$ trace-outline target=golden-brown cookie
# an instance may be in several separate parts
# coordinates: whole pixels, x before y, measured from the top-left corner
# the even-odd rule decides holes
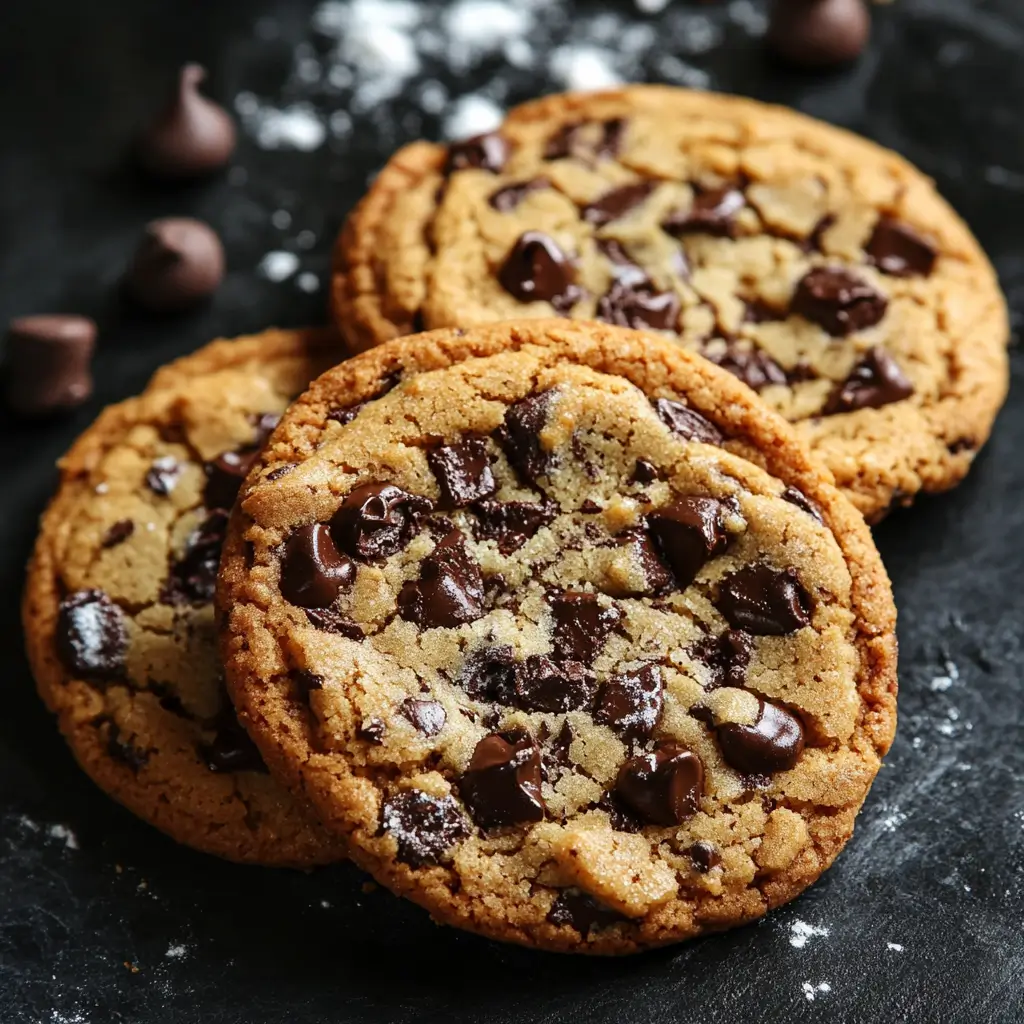
[[[333,304],[337,321],[361,349],[414,330],[559,314],[660,331],[732,371],[797,428],[833,472],[840,487],[872,521],[922,491],[939,491],[960,481],[987,436],[1007,390],[1007,314],[993,270],[970,232],[924,176],[900,157],[856,136],[784,109],[743,99],[657,86],[636,86],[601,94],[556,95],[515,109],[497,132],[446,147],[418,142],[395,154],[349,221],[336,246]]]
[[[351,856],[388,887],[424,905],[437,919],[498,938],[550,949],[625,953],[749,921],[800,892],[827,868],[847,838],[895,729],[896,647],[891,589],[864,522],[782,420],[728,374],[654,334],[551,319],[430,333],[382,345],[327,372],[286,413],[244,486],[229,527],[219,589],[227,681],[240,715],[274,772],[312,800],[325,824],[351,843]]]
[[[268,775],[256,749],[238,724],[224,692],[213,619],[212,597],[227,512],[259,443],[272,428],[288,401],[344,353],[334,333],[325,331],[270,331],[250,338],[218,342],[159,371],[145,395],[108,408],[62,459],[60,488],[44,516],[29,572],[23,610],[28,652],[41,695],[57,719],[77,759],[97,784],[141,817],[189,846],[235,860],[280,865],[309,866],[342,858],[342,843],[319,827],[311,813]]]

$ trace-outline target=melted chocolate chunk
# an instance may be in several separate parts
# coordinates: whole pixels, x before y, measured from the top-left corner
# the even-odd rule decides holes
[[[216,590],[216,583],[221,551],[227,530],[228,514],[222,509],[214,509],[206,518],[187,538],[183,557],[172,564],[161,597],[164,602],[174,604],[203,604],[212,601]]]
[[[477,514],[476,533],[478,539],[495,540],[499,551],[502,555],[508,555],[516,551],[542,528],[550,524],[558,515],[558,506],[552,502],[546,501],[542,503],[481,501],[474,507]]]
[[[181,475],[181,466],[173,456],[163,456],[154,460],[146,474],[145,483],[152,492],[160,496],[168,496],[174,489]]]
[[[362,640],[365,636],[362,627],[335,609],[331,608],[316,609],[312,608],[306,608],[306,618],[315,628],[347,637],[356,640]]]
[[[722,863],[722,857],[716,845],[706,840],[699,840],[690,847],[687,852],[697,871],[701,873],[707,873]]]
[[[566,719],[558,733],[546,748],[546,757],[557,766],[564,768],[571,764],[570,752],[571,745],[576,737],[570,722]]]
[[[550,595],[548,599],[551,608],[553,621],[552,642],[556,658],[581,662],[588,665],[593,663],[611,632],[621,621],[622,613],[618,608],[601,606],[595,593],[567,591]]]
[[[713,348],[706,350],[702,353],[705,357],[732,374],[753,390],[758,391],[770,385],[785,385],[789,383],[789,379],[784,369],[765,352],[755,347],[744,347],[730,340],[722,351]]]
[[[449,147],[446,170],[448,174],[469,169],[479,169],[498,174],[504,167],[509,154],[509,145],[502,135],[496,132],[482,134],[453,143]]]
[[[232,708],[227,707],[218,717],[214,727],[216,731],[213,740],[199,745],[199,751],[209,770],[215,773],[229,773],[249,771],[265,773],[267,770],[259,751],[247,733],[240,724]]]
[[[539,231],[526,231],[514,244],[498,274],[499,281],[508,293],[521,302],[548,301],[560,312],[567,313],[582,295],[581,291],[575,282],[573,269],[568,257],[551,237]]]
[[[845,382],[834,391],[823,410],[824,416],[870,408],[877,408],[906,399],[915,392],[913,386],[894,359],[882,347],[873,347],[854,368]]]
[[[361,402],[349,407],[331,410],[327,415],[327,419],[337,422],[343,426],[349,424],[357,417],[359,413],[368,403],[366,402]]]
[[[502,645],[485,648],[472,653],[466,660],[457,682],[473,699],[509,704],[513,703],[518,665],[515,658],[513,648]]]
[[[129,519],[124,519],[116,522],[111,525],[104,534],[101,540],[101,547],[105,549],[109,549],[119,545],[131,537],[135,529],[135,525],[133,521]]]
[[[646,593],[661,593],[670,588],[676,580],[663,561],[654,540],[648,532],[638,527],[626,531],[615,539],[619,544],[630,546],[632,557],[641,568],[644,581],[643,589],[633,592]]]
[[[712,689],[722,686],[741,688],[745,686],[746,670],[753,652],[753,641],[750,635],[740,630],[727,630],[718,636],[707,636],[698,641],[689,648],[687,653],[693,658],[701,662],[711,670],[711,680],[706,689]]]
[[[704,772],[702,763],[696,754],[672,741],[663,741],[656,746],[653,752],[632,757],[623,764],[618,774],[615,786],[615,796],[646,823],[668,826],[680,824],[693,815],[699,808],[704,786]]]
[[[595,227],[603,226],[624,216],[645,201],[655,187],[655,182],[641,181],[614,188],[602,194],[599,198],[582,209],[582,219]]]
[[[933,271],[937,256],[936,247],[908,225],[893,218],[883,217],[878,222],[866,247],[867,256],[884,273],[898,277],[929,276]]]
[[[724,526],[723,503],[714,498],[681,497],[675,502],[659,509],[647,516],[648,526],[662,556],[671,568],[680,589],[688,587],[705,563],[725,550],[729,539]]]
[[[280,591],[287,601],[304,608],[327,608],[335,601],[342,589],[350,586],[355,579],[356,567],[350,558],[338,552],[327,525],[318,523],[302,527],[286,542],[281,564]]]
[[[803,724],[793,713],[775,704],[760,700],[758,716],[753,725],[741,725],[734,723],[725,723],[717,726],[716,730],[723,757],[732,768],[745,775],[767,775],[794,767],[805,745]]]
[[[702,190],[695,195],[691,208],[687,211],[677,211],[669,215],[662,225],[663,229],[671,234],[703,233],[718,236],[734,237],[736,232],[735,216],[747,205],[743,193],[737,189],[724,188],[711,190]]]
[[[624,915],[603,904],[587,893],[575,888],[561,890],[547,916],[548,921],[559,926],[568,925],[585,937],[593,930],[598,930],[629,921]]]
[[[824,522],[822,513],[819,507],[800,490],[796,487],[788,486],[780,496],[786,501],[798,507],[820,523]]]
[[[543,155],[546,160],[564,159],[571,156],[586,159],[596,159],[611,158],[617,155],[620,149],[626,125],[624,119],[613,119],[602,122],[599,139],[591,145],[582,137],[582,129],[586,127],[586,122],[575,122],[564,125],[549,138]]]
[[[258,454],[258,448],[250,448],[237,451],[228,451],[221,454],[212,461],[205,464],[204,468],[207,478],[204,494],[204,503],[208,509],[221,509],[230,510],[235,503],[239,490]]]
[[[734,629],[744,630],[755,635],[786,635],[808,625],[810,621],[811,599],[792,569],[778,571],[765,564],[752,564],[728,575],[720,581],[715,605]]]
[[[308,702],[311,693],[322,690],[325,677],[307,670],[296,670],[292,674],[296,694],[303,702]]]
[[[416,789],[408,789],[399,792],[384,803],[381,813],[381,833],[396,839],[398,859],[414,867],[439,863],[453,846],[468,836],[470,829],[458,805],[450,796],[436,797]]]
[[[877,324],[884,318],[888,305],[888,299],[862,278],[841,268],[819,267],[809,271],[798,284],[790,306],[790,312],[817,324],[833,337],[844,337]]]
[[[358,737],[365,742],[375,745],[380,745],[386,733],[386,726],[383,720],[376,716],[372,716],[362,720],[357,731]]]
[[[435,736],[444,728],[447,716],[444,708],[438,701],[409,698],[403,702],[401,708],[402,714],[410,721],[417,730],[427,737]]]
[[[635,464],[632,479],[634,483],[644,484],[652,482],[659,478],[659,474],[657,468],[651,463],[643,459],[638,459]]]
[[[577,661],[565,660],[556,662],[547,657],[534,655],[527,658],[515,671],[515,704],[524,710],[532,712],[560,713],[588,708],[592,704],[597,687],[593,676],[583,664]]]
[[[541,759],[539,749],[531,734],[522,731],[488,735],[477,744],[467,770],[462,777],[459,790],[474,820],[482,828],[486,829],[542,820],[546,810],[541,793]]]
[[[357,487],[347,495],[331,522],[331,533],[337,547],[354,557],[367,561],[384,559],[396,553],[408,544],[416,528],[418,514],[432,511],[433,505],[427,498],[411,494],[394,485],[377,482],[370,482]]]
[[[400,616],[424,628],[451,627],[474,621],[483,615],[484,584],[479,566],[466,550],[464,536],[457,530],[452,530],[421,563],[419,580],[404,583],[398,597],[398,607]]]
[[[676,330],[680,307],[678,296],[673,291],[657,291],[649,279],[635,280],[631,277],[619,277],[614,281],[606,294],[599,300],[595,319],[617,325],[637,329]]]
[[[497,489],[497,483],[492,472],[486,444],[482,439],[471,438],[457,444],[438,448],[427,453],[428,464],[437,478],[441,492],[443,506],[450,508],[462,508],[476,501],[490,497]]]
[[[522,399],[508,408],[502,425],[495,434],[511,465],[529,482],[535,485],[540,477],[549,473],[554,465],[554,456],[542,447],[540,433],[546,425],[549,411],[555,395],[553,389]]]
[[[509,185],[495,191],[490,197],[489,204],[492,208],[501,213],[512,213],[528,195],[534,192],[551,188],[551,184],[546,178],[536,178],[530,181]]]
[[[134,736],[127,739],[123,737],[120,727],[116,721],[107,715],[101,715],[93,720],[91,725],[105,733],[105,743],[107,752],[111,758],[127,767],[136,775],[148,762],[153,751],[140,748],[133,742]]]
[[[707,419],[678,401],[661,398],[654,400],[653,405],[658,416],[667,427],[685,440],[696,441],[716,445],[723,444],[724,438],[720,431]]]
[[[594,718],[596,722],[607,725],[624,740],[634,742],[648,739],[657,724],[663,710],[663,684],[660,670],[655,665],[646,665],[638,670],[625,672],[610,678],[602,685],[598,695]]]

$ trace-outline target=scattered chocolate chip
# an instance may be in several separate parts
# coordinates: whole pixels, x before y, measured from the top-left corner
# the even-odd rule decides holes
[[[51,314],[21,317],[11,321],[8,328],[4,364],[4,387],[6,404],[15,414],[28,418],[42,418],[77,408],[91,396],[93,388],[91,365],[97,333],[96,323],[84,316]]]
[[[745,686],[746,670],[753,652],[753,641],[750,635],[740,630],[728,630],[717,636],[706,636],[692,645],[686,652],[693,658],[701,662],[711,670],[711,680],[706,689],[712,689],[722,686],[741,688]]]
[[[580,507],[579,511],[584,514],[589,515],[599,514],[602,510],[602,507],[596,502],[589,498],[584,500]]]
[[[722,858],[718,848],[712,843],[706,840],[699,840],[690,847],[687,852],[697,871],[701,873],[707,873],[721,864]]]
[[[723,349],[716,346],[706,348],[702,353],[708,359],[735,376],[753,390],[760,391],[769,385],[785,385],[789,383],[789,379],[784,369],[764,351],[754,346],[744,346],[734,341],[728,341]]]
[[[588,665],[593,663],[611,632],[622,620],[622,612],[616,607],[601,607],[596,593],[565,591],[551,594],[548,598],[553,618],[552,642],[556,658],[581,662]]]
[[[612,830],[630,833],[639,833],[643,828],[645,823],[628,807],[617,797],[614,791],[608,792],[606,791],[595,806],[607,813]]]
[[[702,763],[696,754],[672,741],[663,741],[656,746],[653,752],[632,757],[621,766],[615,785],[615,795],[645,822],[667,826],[680,824],[699,810],[704,784],[704,772]]]
[[[791,769],[796,763],[805,745],[803,725],[797,717],[785,708],[759,699],[759,709],[757,718],[753,725],[726,723],[717,726],[716,730],[723,757],[732,768],[745,775],[766,775],[779,771]]]
[[[474,621],[483,615],[484,586],[480,568],[466,549],[464,536],[457,530],[452,530],[421,563],[419,580],[404,583],[398,595],[398,607],[400,616],[424,628],[451,627]]]
[[[638,329],[675,330],[677,325],[680,307],[679,297],[673,291],[657,291],[650,279],[636,280],[619,276],[611,285],[607,293],[599,299],[596,314],[596,319],[616,325]]]
[[[536,178],[530,181],[512,184],[497,190],[490,196],[489,204],[492,208],[501,213],[512,213],[528,195],[534,192],[548,189],[552,186],[546,178]]]
[[[724,438],[720,431],[707,419],[678,401],[660,398],[653,401],[653,405],[658,416],[667,427],[683,439],[716,445],[723,444]]]
[[[251,448],[238,451],[225,451],[203,466],[207,478],[204,490],[204,503],[207,508],[230,510],[234,504],[241,486],[254,462],[258,454],[258,449]]]
[[[401,711],[404,717],[408,719],[418,731],[427,737],[432,737],[438,734],[443,728],[447,719],[444,707],[438,701],[408,698],[401,704]]]
[[[781,496],[786,501],[796,506],[802,510],[820,523],[824,522],[823,516],[821,510],[804,492],[793,486],[787,486]]]
[[[792,569],[778,571],[763,563],[746,566],[724,577],[719,584],[715,605],[732,627],[757,635],[785,635],[809,625],[812,600]]]
[[[291,673],[296,693],[300,700],[308,702],[311,693],[322,690],[325,680],[323,676],[307,670],[298,670]]]
[[[734,237],[736,230],[735,217],[746,204],[746,198],[740,190],[729,188],[697,191],[689,211],[677,211],[670,214],[662,224],[662,228],[669,233],[677,236],[689,233],[701,233],[721,236]]]
[[[558,733],[546,748],[546,756],[556,765],[563,768],[568,767],[571,762],[570,749],[575,737],[571,723],[566,719]]]
[[[593,677],[584,664],[571,660],[554,661],[547,657],[534,655],[527,658],[517,669],[515,675],[515,704],[524,710],[532,712],[561,713],[588,708],[593,701],[597,686]]]
[[[156,312],[177,311],[193,305],[212,294],[219,285],[224,275],[225,259],[222,243],[213,229],[203,222],[189,218],[166,218],[153,221],[146,226],[145,233],[127,273],[126,283],[133,297],[141,306]]]
[[[226,533],[228,517],[224,510],[213,510],[198,527],[194,529],[187,539],[183,556],[172,564],[161,595],[162,600],[171,604],[203,604],[212,601],[215,591],[221,551]]]
[[[321,609],[307,608],[305,612],[308,620],[315,628],[356,640],[363,640],[365,635],[361,626],[351,620],[334,608],[325,608]]]
[[[187,64],[181,69],[175,92],[167,106],[139,138],[136,150],[139,161],[148,172],[159,177],[180,179],[205,175],[224,167],[236,145],[236,130],[232,119],[223,108],[199,93],[198,87],[206,78],[206,70],[197,64]]]
[[[777,55],[798,66],[814,68],[824,68],[849,62],[858,57],[863,50],[870,34],[870,17],[864,0],[776,0],[772,7],[767,36],[768,44]]]
[[[358,737],[365,742],[375,745],[380,745],[386,733],[386,726],[383,720],[378,717],[372,716],[362,720],[357,731]]]
[[[448,174],[469,169],[479,169],[498,174],[504,167],[509,154],[509,143],[497,132],[490,132],[452,143],[449,147],[446,170]]]
[[[646,665],[638,670],[624,672],[610,678],[600,688],[594,715],[594,721],[608,726],[624,740],[634,742],[648,739],[656,726],[661,715],[663,706],[663,686],[660,669],[653,665]]]
[[[451,848],[469,835],[469,827],[459,807],[450,796],[436,797],[416,789],[408,789],[399,792],[384,803],[381,813],[381,832],[394,838],[397,844],[398,859],[414,867],[440,862]]]
[[[641,181],[634,183],[616,187],[602,194],[599,198],[582,209],[582,217],[584,221],[596,227],[603,226],[624,216],[646,200],[655,188],[655,182]]]
[[[951,456],[965,452],[972,452],[976,450],[978,446],[978,442],[973,438],[967,437],[962,437],[949,442],[946,447]]]
[[[651,483],[659,478],[658,470],[653,464],[643,459],[638,459],[635,464],[631,482],[642,484]]]
[[[526,231],[514,244],[498,274],[499,281],[508,293],[521,302],[546,301],[551,303],[559,313],[567,313],[583,294],[574,279],[574,273],[568,257],[551,237],[539,231]]]
[[[418,514],[431,511],[433,506],[429,499],[409,493],[391,484],[371,482],[357,487],[346,496],[331,523],[331,531],[337,547],[354,557],[369,561],[382,559],[394,554],[409,542],[417,525]]]
[[[542,528],[550,524],[558,514],[558,506],[552,502],[546,501],[541,503],[482,501],[473,508],[477,515],[476,532],[478,539],[495,540],[499,551],[502,555],[508,555],[516,551]]]
[[[675,581],[673,576],[663,561],[649,532],[639,528],[633,528],[622,533],[616,539],[619,544],[631,548],[631,556],[640,567],[643,575],[643,588],[640,593],[660,593],[671,587]]]
[[[60,603],[56,634],[56,644],[58,655],[69,670],[83,677],[93,679],[117,679],[122,673],[129,640],[128,632],[122,611],[103,590],[91,589],[72,593]]]
[[[342,425],[346,425],[352,422],[363,408],[369,403],[361,402],[349,407],[334,409],[328,412],[326,419],[337,422]]]
[[[146,474],[145,481],[148,488],[155,494],[159,496],[168,496],[176,486],[181,474],[181,466],[173,456],[162,456],[154,460]]]
[[[258,749],[240,724],[232,708],[226,707],[219,716],[214,726],[215,734],[212,742],[200,744],[199,750],[209,770],[215,773],[230,773],[250,771],[266,773],[267,769]]]
[[[867,256],[884,273],[898,277],[929,276],[934,268],[938,252],[934,245],[908,225],[894,218],[883,217],[878,222],[866,247]]]
[[[541,792],[541,760],[539,748],[530,733],[519,731],[487,736],[477,744],[468,768],[461,778],[460,791],[475,822],[484,829],[543,820],[546,811]]]
[[[133,521],[129,519],[124,519],[116,522],[111,525],[104,534],[100,544],[104,549],[108,549],[117,546],[125,541],[134,533],[135,525]]]
[[[451,508],[462,508],[476,501],[490,497],[497,489],[497,484],[491,468],[486,443],[479,438],[471,438],[454,445],[441,447],[427,452],[427,460],[439,483],[443,506]]]
[[[716,499],[687,496],[660,508],[647,517],[648,526],[662,556],[671,568],[679,588],[684,589],[692,583],[697,574],[706,562],[724,551],[728,543],[723,517],[724,505]]]
[[[511,646],[502,645],[484,648],[471,654],[466,660],[457,682],[473,699],[509,704],[513,703],[517,670],[518,666]]]
[[[819,267],[808,271],[798,284],[790,305],[790,312],[817,324],[833,337],[844,337],[877,324],[884,318],[888,305],[888,299],[862,278],[839,267]]]
[[[818,222],[809,236],[803,241],[801,248],[806,252],[824,252],[824,235],[836,222],[836,216],[830,213],[823,216]]]
[[[844,383],[833,392],[823,410],[824,416],[870,408],[877,408],[906,399],[914,393],[913,385],[903,372],[896,361],[882,348],[876,346],[870,350],[854,368]]]
[[[338,552],[327,525],[318,523],[302,527],[291,536],[285,544],[280,568],[280,590],[286,601],[304,608],[327,608],[334,602],[341,590],[350,586],[356,576],[356,567],[350,558]]]
[[[571,156],[586,159],[612,158],[619,152],[626,125],[624,119],[612,119],[601,123],[601,133],[595,144],[589,145],[582,136],[582,131],[587,125],[583,122],[572,122],[561,127],[549,138],[544,153],[544,159],[549,160],[563,159]]]
[[[549,922],[559,926],[568,925],[584,936],[588,935],[591,931],[603,929],[628,921],[624,915],[601,903],[589,894],[578,889],[571,888],[562,890],[554,902],[547,916]]]
[[[107,715],[102,715],[92,720],[91,724],[105,734],[105,743],[107,752],[111,758],[127,767],[136,775],[149,761],[152,751],[140,748],[133,741],[134,737],[127,739],[123,736],[119,725],[114,719]]]
[[[546,425],[550,408],[555,396],[554,390],[549,390],[522,399],[508,408],[502,425],[495,434],[512,466],[531,484],[536,484],[540,477],[549,473],[553,467],[553,455],[542,448],[540,433]]]

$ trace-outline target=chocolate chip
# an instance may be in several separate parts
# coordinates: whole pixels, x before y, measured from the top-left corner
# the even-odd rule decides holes
[[[706,840],[699,840],[690,847],[687,852],[697,871],[701,873],[707,873],[715,867],[720,865],[722,861],[721,855],[717,847],[712,843]]]
[[[617,155],[620,149],[626,125],[624,119],[612,119],[601,123],[600,134],[595,144],[588,144],[582,136],[582,131],[587,125],[583,122],[572,122],[561,127],[548,139],[543,156],[547,160],[563,159],[571,156],[587,159],[611,158]]]
[[[134,533],[135,525],[133,521],[129,519],[124,519],[116,522],[111,525],[104,534],[101,540],[101,544],[102,548],[107,549],[117,546],[125,541]]]
[[[230,510],[234,504],[241,486],[259,453],[257,449],[245,449],[238,451],[225,451],[203,466],[207,478],[204,490],[204,503],[207,508]]]
[[[471,654],[466,660],[457,682],[474,699],[509,704],[513,702],[516,679],[517,667],[513,649],[509,646],[502,645],[484,648]]]
[[[555,396],[553,389],[522,399],[508,408],[502,425],[495,434],[512,466],[531,484],[536,484],[539,478],[550,473],[554,463],[554,456],[542,447],[540,433],[546,425],[550,408]]]
[[[662,556],[671,568],[680,589],[688,587],[705,563],[725,550],[729,541],[723,519],[724,505],[716,499],[687,496],[661,508],[647,516],[648,526]]]
[[[967,437],[962,437],[949,442],[946,447],[948,452],[952,455],[960,454],[964,452],[972,452],[976,450],[978,446],[978,442],[973,438]]]
[[[90,724],[104,734],[106,750],[111,758],[127,767],[136,775],[149,761],[152,751],[140,748],[133,741],[135,737],[125,738],[118,723],[108,715],[99,715]]]
[[[431,511],[434,505],[427,499],[407,492],[392,484],[370,482],[357,487],[346,496],[331,522],[331,531],[337,547],[354,557],[367,561],[382,559],[394,554],[409,543],[417,524],[418,514]]]
[[[467,770],[462,777],[459,790],[478,826],[486,829],[542,820],[546,810],[541,793],[541,761],[539,748],[529,732],[518,731],[488,735],[477,744]]]
[[[906,399],[914,393],[913,385],[903,372],[896,361],[882,348],[876,346],[870,350],[854,368],[844,383],[833,392],[822,411],[825,416],[868,408],[877,408]]]
[[[221,283],[225,268],[224,249],[219,237],[206,223],[190,218],[165,218],[149,222],[127,274],[126,283],[131,294],[139,305],[156,312],[177,311],[193,305],[211,295]]]
[[[173,604],[203,604],[212,601],[215,591],[221,551],[227,528],[228,516],[224,510],[214,510],[207,517],[187,538],[183,556],[172,564],[161,595],[163,601]]]
[[[646,665],[638,670],[624,672],[610,678],[600,688],[594,715],[594,721],[608,726],[624,740],[633,742],[648,739],[657,724],[663,710],[663,684],[660,671],[655,665]]]
[[[728,341],[723,349],[716,346],[705,349],[702,353],[705,357],[738,378],[752,390],[759,391],[770,385],[785,385],[789,383],[789,379],[784,369],[764,351],[754,346],[745,347],[734,341]]]
[[[459,807],[450,796],[436,797],[416,789],[407,789],[399,792],[384,803],[381,813],[381,832],[396,839],[398,859],[414,867],[439,863],[454,845],[469,835],[469,827]]]
[[[784,319],[785,314],[774,307],[759,299],[753,299],[744,301],[744,311],[743,322],[759,324],[769,322],[776,322]]]
[[[60,603],[57,623],[56,644],[58,654],[65,666],[73,673],[89,679],[116,679],[122,675],[129,637],[122,611],[103,590],[92,589],[75,592]]]
[[[757,719],[753,725],[725,723],[715,727],[724,760],[735,770],[746,775],[764,775],[793,768],[805,746],[803,725],[797,717],[785,708],[759,699],[759,709]]]
[[[291,675],[295,688],[296,694],[301,701],[308,703],[309,697],[314,692],[322,690],[325,681],[325,677],[307,670],[295,670]]]
[[[778,571],[765,564],[752,564],[723,577],[719,585],[715,605],[732,627],[757,635],[786,635],[808,625],[810,621],[811,599],[792,569]]]
[[[550,236],[538,231],[526,231],[514,244],[499,272],[498,279],[507,292],[521,302],[548,301],[560,312],[567,313],[582,295],[581,291],[575,282],[572,267],[566,254]]]
[[[286,601],[304,608],[327,608],[333,603],[342,589],[350,586],[356,576],[356,568],[351,559],[338,552],[326,525],[318,523],[302,527],[289,538],[284,547],[280,572],[280,590]]]
[[[717,236],[733,237],[736,232],[735,216],[746,206],[746,198],[740,190],[729,188],[697,191],[690,210],[672,212],[662,224],[662,228],[669,233],[677,236],[689,233],[702,233]]]
[[[866,247],[867,256],[884,273],[898,277],[929,276],[934,268],[937,256],[936,247],[907,224],[890,217],[883,217],[878,222]]]
[[[659,478],[658,470],[653,464],[643,459],[638,459],[635,464],[632,479],[633,482],[641,484],[651,483]]]
[[[401,704],[401,712],[413,725],[417,730],[427,737],[432,737],[438,734],[444,727],[447,717],[444,707],[438,701],[408,698]]]
[[[634,261],[619,240],[612,239],[598,238],[596,242],[597,249],[612,263],[612,273],[614,277],[619,278],[644,280],[648,277],[645,270]]]
[[[495,540],[499,551],[502,555],[508,555],[516,551],[542,528],[547,526],[558,516],[558,506],[552,502],[531,503],[516,501],[511,502],[481,501],[474,507],[477,517],[475,529],[478,539]]]
[[[554,902],[547,916],[549,922],[559,926],[568,925],[586,937],[592,930],[604,929],[629,920],[624,915],[601,903],[589,894],[574,888],[562,890]]]
[[[11,321],[8,328],[4,365],[4,387],[6,403],[15,414],[28,418],[42,418],[77,408],[91,396],[93,388],[91,365],[97,333],[96,323],[86,317],[53,314],[22,317]]]
[[[658,291],[648,279],[638,281],[626,278],[618,278],[613,282],[608,291],[598,302],[596,319],[616,325],[638,329],[675,330],[678,320],[680,305],[678,296],[673,291]]]
[[[798,507],[820,523],[824,523],[823,516],[821,510],[804,492],[793,486],[787,486],[781,496],[786,501]]]
[[[584,221],[596,227],[602,226],[621,218],[646,200],[656,187],[654,182],[643,181],[616,187],[602,194],[599,198],[582,209],[582,217]]]
[[[199,93],[198,87],[206,78],[206,70],[197,64],[187,64],[181,69],[176,89],[167,106],[138,139],[137,156],[143,167],[157,177],[180,179],[206,175],[226,165],[235,147],[236,131],[232,119],[223,108]]]
[[[592,704],[597,687],[593,677],[584,664],[571,660],[554,661],[548,657],[533,655],[518,666],[515,675],[515,704],[524,710],[532,712],[563,713],[587,708]]]
[[[479,169],[498,174],[504,167],[509,154],[509,145],[502,135],[496,132],[482,134],[453,143],[449,147],[448,156],[445,170],[448,174],[469,169]]]
[[[602,511],[602,507],[596,502],[589,498],[584,500],[580,507],[579,511],[586,515],[591,515],[598,514]]]
[[[571,723],[566,719],[558,733],[548,746],[546,750],[546,757],[556,765],[563,768],[568,767],[571,762],[570,749],[575,737]]]
[[[631,547],[630,555],[641,569],[643,577],[643,589],[635,592],[644,593],[659,593],[668,589],[675,582],[672,574],[664,563],[652,538],[648,532],[638,527],[625,531],[616,538],[618,544]]]
[[[772,5],[767,40],[776,54],[794,64],[805,67],[821,68],[846,63],[860,55],[866,45],[870,32],[870,18],[864,0],[778,0]]]
[[[530,181],[512,184],[495,191],[489,198],[489,204],[492,208],[501,213],[512,213],[528,195],[534,192],[548,189],[552,186],[546,178],[536,178]]]
[[[594,593],[566,591],[549,595],[548,600],[553,618],[552,643],[556,657],[581,662],[587,665],[592,664],[612,631],[622,621],[622,612],[616,607],[602,607]]]
[[[361,626],[351,620],[334,608],[325,608],[321,609],[307,608],[305,612],[308,620],[315,628],[356,640],[363,640],[365,635]]]
[[[378,717],[372,716],[362,720],[358,729],[357,734],[360,739],[372,745],[380,745],[386,733],[386,726],[383,720]]]
[[[615,786],[616,797],[645,822],[667,826],[680,824],[699,810],[704,784],[704,772],[702,763],[696,754],[672,741],[663,741],[656,746],[653,752],[632,757],[623,764],[618,774]]]
[[[200,753],[211,772],[218,773],[231,773],[248,771],[267,772],[265,764],[259,751],[248,734],[241,726],[233,710],[228,706],[218,717],[214,727],[216,731],[212,741],[199,746]]]
[[[427,452],[427,460],[439,483],[443,506],[451,508],[462,508],[478,500],[490,497],[497,489],[497,483],[492,472],[486,444],[482,439],[471,438],[457,444],[438,448]]]
[[[819,267],[811,270],[800,280],[790,305],[790,312],[819,325],[832,336],[843,337],[878,324],[883,318],[888,306],[888,299],[862,278],[841,268],[831,267]]]
[[[327,413],[327,419],[338,423],[342,425],[346,425],[352,422],[363,408],[369,403],[361,402],[349,407],[333,409]]]
[[[727,630],[718,636],[706,636],[692,645],[687,652],[692,658],[701,662],[711,670],[711,679],[706,688],[713,689],[722,686],[744,688],[746,671],[753,652],[753,641],[750,635],[740,630]]]
[[[181,466],[173,456],[162,456],[154,460],[146,474],[145,481],[148,488],[155,494],[159,496],[168,496],[175,489],[181,474]]]
[[[484,586],[480,568],[466,549],[464,536],[457,530],[452,530],[421,563],[419,580],[404,583],[398,595],[398,607],[400,616],[424,628],[451,627],[474,621],[483,615]]]
[[[723,444],[724,438],[720,431],[707,419],[678,401],[660,398],[653,401],[654,409],[661,420],[669,429],[684,439],[716,445]]]

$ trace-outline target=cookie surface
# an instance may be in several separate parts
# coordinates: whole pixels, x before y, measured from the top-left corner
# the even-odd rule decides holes
[[[656,330],[729,369],[796,425],[860,510],[872,520],[921,491],[940,491],[960,480],[988,435],[1007,388],[1007,314],[994,272],[970,232],[924,176],[900,157],[856,136],[790,111],[737,98],[642,85],[604,94],[554,96],[515,109],[497,133],[447,147],[416,142],[392,158],[350,219],[336,246],[333,303],[337,321],[360,348],[416,330],[558,314]]]
[[[42,698],[54,713],[77,759],[98,785],[138,815],[189,846],[235,860],[303,867],[342,858],[341,844],[317,825],[313,815],[272,779],[233,712],[224,689],[214,627],[213,592],[228,509],[256,449],[290,399],[344,354],[332,333],[324,331],[276,331],[234,341],[218,341],[158,372],[145,395],[108,408],[62,459],[60,488],[43,518],[23,601],[28,653]]]
[[[312,799],[326,825],[349,839],[352,857],[390,888],[421,903],[438,919],[501,939],[553,949],[620,954],[748,921],[800,892],[827,867],[845,842],[895,728],[895,616],[889,584],[862,517],[829,483],[790,429],[729,375],[653,334],[558,320],[431,333],[381,346],[329,371],[290,409],[247,482],[230,524],[219,588],[226,674],[233,698],[274,772]]]

